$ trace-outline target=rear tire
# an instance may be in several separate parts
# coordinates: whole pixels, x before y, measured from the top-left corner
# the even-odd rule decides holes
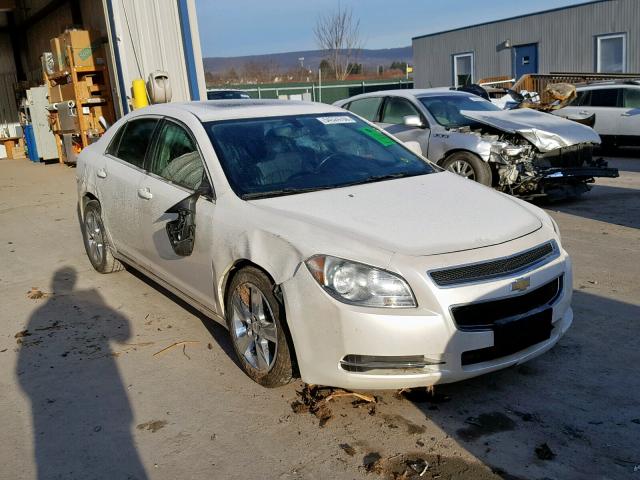
[[[274,295],[272,282],[262,271],[253,267],[247,267],[238,271],[233,277],[227,290],[225,302],[226,319],[234,349],[241,367],[248,376],[262,386],[271,388],[285,385],[293,379],[293,363],[287,333],[283,306]]]
[[[101,216],[101,208],[100,203],[96,200],[90,200],[85,204],[82,226],[81,224],[85,249],[88,257],[95,270],[101,273],[110,273],[122,270],[123,266],[113,255],[111,249]]]
[[[479,157],[469,152],[456,152],[447,157],[442,164],[443,168],[459,175],[487,186],[492,186],[492,172],[490,166]]]

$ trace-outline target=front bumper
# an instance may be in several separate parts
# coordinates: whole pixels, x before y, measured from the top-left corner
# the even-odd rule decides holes
[[[294,343],[302,380],[308,383],[353,389],[399,389],[455,382],[524,362],[550,349],[568,329],[574,319],[571,307],[572,277],[570,259],[562,249],[556,258],[527,272],[479,283],[439,289],[425,272],[434,267],[434,257],[414,258],[394,258],[394,264],[413,288],[419,307],[409,309],[381,309],[357,307],[340,303],[325,293],[302,264],[294,277],[282,285],[288,321]],[[451,306],[512,296],[511,283],[524,275],[529,277],[532,290],[563,275],[564,288],[552,303],[552,330],[548,339],[510,355],[478,363],[463,365],[462,352],[492,347],[494,343],[494,331],[463,331],[457,328],[450,312]],[[435,263],[450,265],[493,258],[504,255],[504,245],[472,251],[437,256]],[[349,359],[362,358],[372,362],[385,357],[396,357],[399,363],[405,362],[407,368],[397,369],[373,368],[366,371],[349,371]],[[546,240],[538,233],[510,242],[511,249],[524,250]],[[417,358],[425,358],[427,365],[417,366],[411,362]]]

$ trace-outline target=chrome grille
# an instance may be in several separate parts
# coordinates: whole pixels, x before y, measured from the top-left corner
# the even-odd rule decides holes
[[[430,271],[429,275],[438,286],[449,286],[481,281],[497,277],[516,273],[529,268],[553,256],[557,253],[557,248],[555,242],[548,242],[539,246],[521,253],[511,256],[489,261],[438,270]]]

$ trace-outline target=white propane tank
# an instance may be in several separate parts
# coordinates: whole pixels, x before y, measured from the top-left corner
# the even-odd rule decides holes
[[[151,103],[155,104],[160,103],[167,103],[171,101],[172,93],[171,85],[168,72],[164,71],[154,71],[149,76],[148,87]]]

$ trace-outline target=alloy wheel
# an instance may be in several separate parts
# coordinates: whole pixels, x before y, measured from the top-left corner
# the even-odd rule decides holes
[[[475,172],[472,166],[467,162],[463,160],[456,160],[449,165],[448,170],[458,175],[471,180],[475,180]]]
[[[232,336],[238,351],[251,366],[262,373],[266,373],[272,368],[276,358],[278,343],[278,336],[277,327],[271,307],[259,288],[251,283],[247,282],[237,286],[231,297],[231,318],[233,331]]]
[[[87,212],[85,219],[85,233],[87,240],[88,248],[91,259],[94,264],[100,264],[103,260],[105,244],[104,243],[104,234],[102,230],[100,222],[95,211],[91,210]]]

